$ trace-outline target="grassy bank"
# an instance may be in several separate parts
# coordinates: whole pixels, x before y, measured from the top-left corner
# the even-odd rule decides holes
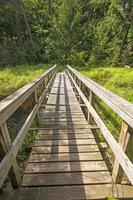
[[[53,65],[39,65],[33,66],[35,65],[28,66],[30,65],[26,65],[24,66],[20,66],[4,68],[0,68],[0,99],[1,99],[11,94],[15,91],[33,80],[38,76],[48,69],[48,68]]]
[[[80,72],[82,73],[86,76],[87,76],[95,81],[106,88],[115,93],[126,99],[131,102],[133,102],[133,69],[129,68],[95,68],[88,71],[86,69],[85,71],[83,70]]]

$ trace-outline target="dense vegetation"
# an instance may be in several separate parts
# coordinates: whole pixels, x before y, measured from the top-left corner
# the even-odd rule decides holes
[[[132,0],[83,0],[58,0],[54,1],[50,0],[1,0],[0,11],[0,66],[10,66],[20,64],[51,63],[51,62],[76,64],[81,65],[87,65],[92,64],[122,66],[126,65],[133,66],[133,25],[132,21],[133,15],[133,4]]]

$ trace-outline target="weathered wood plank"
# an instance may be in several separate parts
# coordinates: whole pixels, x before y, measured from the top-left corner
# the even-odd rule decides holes
[[[87,153],[89,152],[83,153],[71,153],[67,152],[69,153],[65,153],[49,154],[31,154],[28,160],[28,162],[52,162],[69,161],[86,161],[93,160],[97,161],[99,160],[103,160],[103,159],[100,152],[91,152]]]
[[[76,185],[93,184],[97,184],[112,183],[112,180],[110,175],[109,172],[105,171],[106,172],[85,172],[79,173],[81,172],[62,173],[43,174],[25,174],[23,178],[23,181],[22,186],[43,186],[46,185],[44,186],[68,185],[66,186],[72,185]]]
[[[43,132],[39,133],[38,133],[36,137],[36,140],[61,140],[61,139],[65,140],[76,139],[74,138],[79,139],[92,139],[94,138],[93,134],[75,134],[73,131],[73,135],[71,132],[70,134],[68,133],[69,134],[65,133],[65,134],[58,132],[55,134],[43,134]]]
[[[58,129],[56,130],[60,129],[58,128],[63,129],[73,130],[78,129],[88,129],[88,124],[83,124],[85,125],[81,124],[69,124],[71,125],[68,124],[64,125],[66,124],[62,125],[60,123],[60,126],[56,125],[50,125],[52,126],[46,125],[45,126],[45,122],[43,125],[43,121],[40,121],[40,126],[44,128],[51,129],[51,128],[54,129]]]
[[[80,120],[82,121],[78,120],[80,121],[70,121],[72,120],[66,121],[59,121],[58,119],[53,121],[45,121],[45,120],[41,118],[40,120],[41,124],[44,124],[44,126],[50,126],[48,127],[54,126],[58,127],[57,126],[59,127],[64,126],[74,126],[78,125],[78,128],[80,124],[81,126],[82,129],[82,126],[87,125],[88,125],[88,122],[84,120],[85,121]]]
[[[28,163],[26,168],[25,173],[41,173],[62,172],[70,172],[91,171],[108,171],[107,166],[106,166],[104,161],[82,161],[78,162],[74,161],[76,162],[58,162],[50,163],[52,162],[46,163]]]
[[[67,153],[65,152],[75,153],[80,152],[78,153],[83,152],[95,152],[99,151],[99,149],[97,145],[81,145],[83,146],[79,145],[77,146],[78,145],[72,146],[71,147],[70,149],[69,146],[53,146],[51,150],[51,147],[33,147],[32,149],[32,153],[39,153],[37,154],[44,153]]]
[[[122,185],[114,184],[116,185],[110,184],[93,184],[93,185],[67,186],[39,187],[24,187],[14,191],[10,190],[4,190],[6,191],[1,194],[1,200],[25,200],[29,199],[30,200],[35,199],[36,196],[39,200],[45,200],[43,199],[50,200],[77,200],[81,199],[83,200],[87,199],[88,200],[99,200],[106,199],[110,196],[117,197],[115,198],[126,200],[130,199],[131,200],[133,196],[133,191],[132,186],[126,185]]]
[[[36,140],[33,145],[34,147],[36,146],[40,147],[38,146],[52,146],[50,147],[57,146],[66,146],[70,145],[68,146],[75,145],[87,145],[96,144],[96,143],[95,139],[73,139],[69,140]]]
[[[44,117],[42,117],[43,122],[46,123],[50,123],[57,122],[61,123],[62,122],[67,123],[65,122],[69,123],[68,122],[74,123],[78,123],[83,124],[81,123],[86,124],[88,124],[85,118],[78,118],[80,119],[73,117],[75,118],[68,117],[70,118],[63,118],[57,117],[59,118],[54,118],[54,115],[53,118],[48,118],[48,119]]]

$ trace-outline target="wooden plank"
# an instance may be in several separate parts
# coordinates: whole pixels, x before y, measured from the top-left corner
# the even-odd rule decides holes
[[[69,135],[69,132],[67,136],[67,133],[63,134],[58,133],[56,134],[47,134],[37,133],[36,140],[58,140],[56,139],[61,140],[61,139],[65,140],[76,139],[74,138],[79,139],[92,139],[94,138],[93,134],[74,134],[76,133],[72,134],[70,133]]]
[[[52,123],[52,121],[50,125],[50,123],[46,123],[42,120],[44,119],[40,119],[39,123],[40,121],[40,127],[48,128],[59,129],[59,128],[66,129],[74,129],[72,130],[80,128],[78,129],[80,129],[84,128],[82,129],[88,129],[88,125],[86,121],[85,123],[83,122],[78,122],[80,123],[76,122],[70,122],[72,121],[66,122],[58,122],[58,120]]]
[[[89,152],[83,153],[71,153],[67,152],[69,153],[65,153],[51,154],[31,154],[28,160],[28,162],[52,162],[69,161],[85,161],[94,160],[98,161],[99,160],[103,160],[102,156],[101,156],[100,152],[91,152],[87,153]]]
[[[68,107],[61,107],[63,106],[59,107],[58,110],[55,106],[55,108],[46,108],[45,107],[46,111],[52,112],[56,111],[57,112],[65,112],[70,113],[74,112],[79,113],[81,112],[80,108],[76,108],[76,109],[72,107],[71,106],[69,111],[67,108]]]
[[[72,120],[77,120],[83,119],[84,121],[85,118],[83,114],[81,112],[79,115],[77,114],[78,115],[73,115],[73,113],[72,113],[69,115],[68,116],[66,112],[66,115],[62,116],[64,115],[59,116],[61,115],[53,115],[51,112],[50,115],[48,114],[45,115],[43,112],[41,114],[41,110],[40,112],[40,116],[42,114],[42,116],[43,116],[45,120],[51,120],[58,119],[62,120],[60,119],[65,120],[69,120],[70,116]],[[78,119],[76,118],[78,117]]]
[[[78,162],[74,161],[76,162],[58,162],[50,163],[52,162],[46,163],[28,163],[26,168],[25,173],[41,173],[62,172],[70,172],[91,171],[108,171],[107,167],[106,166],[104,161],[82,161]]]
[[[112,135],[111,133],[106,126],[102,120],[98,115],[94,108],[93,108],[85,96],[79,88],[77,84],[75,82],[70,74],[69,74],[77,90],[82,98],[83,102],[85,103],[87,107],[94,119],[98,127],[99,127],[111,149],[115,155],[117,159],[124,171],[131,182],[133,185],[133,165],[121,148],[120,146]]]
[[[70,124],[71,125],[68,124],[64,125],[66,124],[62,125],[58,126],[59,125],[51,125],[51,126],[43,124],[44,123],[40,121],[40,126],[42,127],[43,125],[43,128],[52,129],[50,128],[59,130],[59,128],[62,129],[74,130],[77,129],[84,129],[84,130],[89,128],[88,125],[76,124],[77,125],[73,124],[74,125]]]
[[[44,126],[50,126],[48,127],[54,126],[58,127],[57,126],[59,127],[64,126],[70,125],[68,126],[73,126],[74,124],[74,126],[78,125],[79,128],[79,125],[84,125],[82,126],[87,125],[88,125],[88,122],[84,120],[85,121],[80,120],[82,121],[78,120],[80,121],[71,121],[73,120],[65,121],[59,121],[58,119],[53,121],[45,121],[45,120],[41,118],[40,120],[41,124],[44,124]]]
[[[33,145],[34,147],[36,146],[40,147],[38,146],[52,146],[50,147],[57,146],[66,146],[70,145],[68,146],[75,145],[85,145],[96,144],[96,143],[95,139],[87,139],[89,140],[83,139],[72,139],[74,140],[70,139],[72,140],[36,140]]]
[[[72,123],[76,122],[74,123],[78,122],[77,123],[81,122],[85,124],[88,124],[85,118],[82,118],[78,119],[77,117],[71,118],[72,117],[67,118],[63,118],[57,117],[59,118],[54,118],[54,116],[50,118],[46,118],[42,116],[43,120],[44,123],[48,123],[49,121],[49,123],[58,122],[56,121],[61,122],[66,122],[64,123],[69,122],[74,122]]]
[[[83,117],[84,116],[82,112],[77,112],[75,111],[71,113],[72,112],[60,111],[51,111],[53,112],[45,110],[41,110],[40,114],[41,113],[43,113],[44,116],[49,117],[47,116],[52,116],[57,117],[55,116],[60,117],[58,116],[62,117],[65,116],[63,117],[68,117],[73,116],[71,117],[77,116],[81,117],[79,116]]]
[[[53,128],[52,130],[52,128],[36,127],[31,128],[28,130],[34,130],[39,131],[38,134],[42,132],[43,133],[54,134],[58,133],[57,134],[61,133],[59,134],[90,134],[90,133],[92,134],[91,128],[92,129],[98,128],[95,126],[88,126],[87,130],[86,128],[80,128],[82,129],[78,128],[79,129],[75,128],[76,129],[71,128],[67,129],[63,129],[59,127],[57,128]]]
[[[13,190],[4,190],[6,191],[1,194],[1,200],[25,200],[29,199],[30,200],[35,199],[36,196],[39,200],[45,200],[43,199],[50,200],[86,200],[84,199],[91,200],[100,200],[106,199],[111,196],[120,199],[126,200],[130,199],[131,200],[133,197],[133,191],[132,186],[126,185],[122,185],[114,184],[116,185],[110,184],[94,184],[92,185],[83,185],[77,186],[79,185],[71,186],[57,186],[49,187],[51,186],[45,187],[24,187],[17,190],[11,191]]]
[[[38,154],[45,153],[64,153],[68,152],[72,153],[89,152],[98,152],[99,150],[98,146],[96,145],[81,145],[83,146],[79,145],[78,146],[74,145],[76,146],[71,146],[71,148],[68,146],[53,146],[52,148],[50,147],[33,147],[32,149],[32,153],[40,153]]]
[[[110,175],[109,172],[105,171],[106,172],[85,172],[79,173],[81,172],[64,173],[60,173],[44,174],[25,174],[23,178],[22,186],[42,186],[46,185],[44,186],[68,185],[66,186],[72,185],[76,185],[93,184],[97,184],[112,183],[112,180]]]

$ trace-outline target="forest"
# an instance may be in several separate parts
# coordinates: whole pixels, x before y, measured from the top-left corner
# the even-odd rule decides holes
[[[0,67],[9,66],[14,66],[22,64],[37,64],[42,63],[73,64],[77,66],[122,66],[133,67],[133,1],[131,0],[51,0],[0,0]]]

